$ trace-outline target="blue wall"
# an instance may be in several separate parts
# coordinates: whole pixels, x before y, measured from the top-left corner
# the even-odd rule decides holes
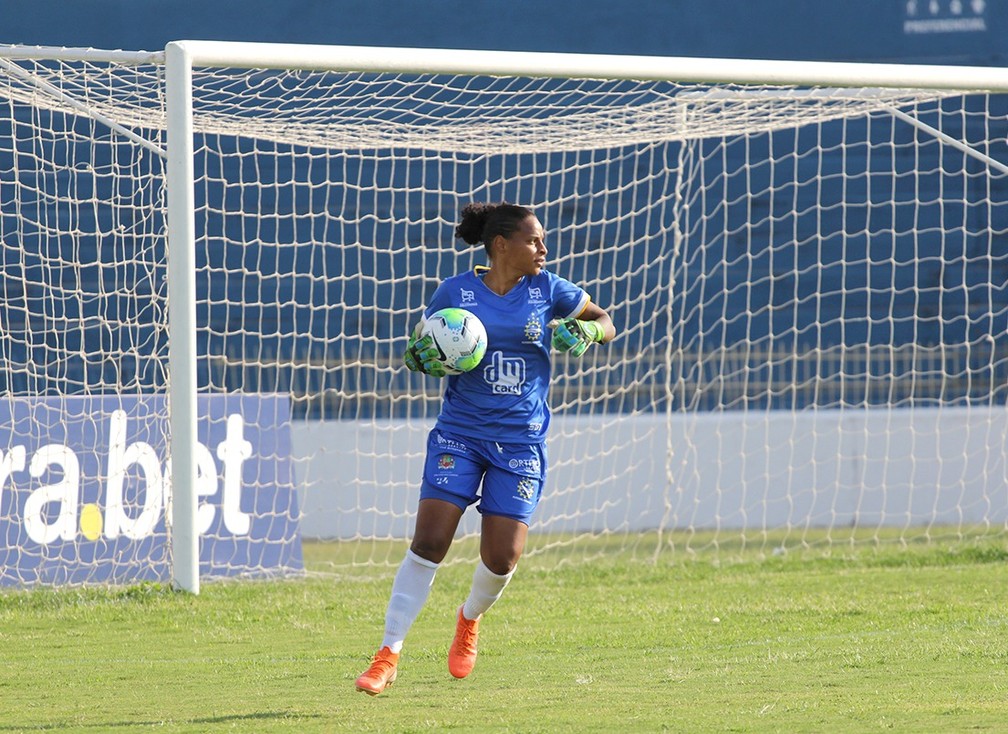
[[[792,347],[870,342],[921,345],[983,343],[989,333],[1001,344],[1008,325],[1008,256],[988,251],[988,232],[1003,237],[1008,227],[1008,194],[1003,176],[990,178],[982,165],[956,157],[912,162],[924,171],[903,190],[857,189],[874,163],[864,153],[805,160],[819,169],[798,176],[823,178],[821,186],[771,200],[751,196],[740,211],[727,210],[718,199],[703,213],[712,229],[730,231],[742,215],[777,224],[765,232],[756,227],[744,241],[728,236],[713,241],[708,266],[699,271],[682,262],[678,276],[722,285],[684,292],[674,311],[682,344],[702,334],[709,345],[782,340]],[[22,0],[5,3],[0,42],[154,50],[177,38],[737,57],[1001,64],[1008,36],[1008,10],[981,2],[922,2],[862,0],[847,2],[633,2],[469,2],[462,13],[457,3],[303,2],[222,3]],[[210,278],[204,286],[213,299],[224,286],[261,305],[241,312],[202,306],[199,318],[213,327],[199,339],[202,353],[220,356],[226,349],[211,332],[242,334],[242,353],[307,358],[311,345],[294,334],[344,332],[338,347],[351,357],[391,344],[399,352],[408,314],[416,313],[426,296],[417,289],[381,291],[376,262],[296,244],[314,239],[315,220],[348,205],[337,182],[317,210],[286,217],[294,205],[279,186],[276,201],[259,201],[247,217],[200,221],[211,250],[200,255],[200,266],[242,262],[249,274],[225,285]],[[0,376],[0,392],[83,392],[89,385],[110,384],[145,391],[164,387],[160,362],[166,350],[163,329],[109,330],[105,322],[156,323],[164,319],[141,296],[164,288],[160,266],[135,274],[137,285],[128,297],[59,299],[60,290],[102,293],[102,264],[116,253],[96,242],[93,251],[75,253],[85,267],[52,268],[53,254],[40,251],[60,245],[30,224],[69,217],[42,197],[36,202],[19,201],[17,210],[0,202],[0,296],[0,326],[15,338],[0,341],[0,358],[15,368]],[[446,236],[442,229],[389,223],[377,212],[353,211],[357,222],[340,232],[348,241],[404,243],[406,251],[382,254],[390,270],[445,277],[454,267],[439,256],[426,263],[417,244]],[[782,258],[786,238],[805,227],[798,212],[838,211],[842,200],[844,220],[820,229],[836,236]],[[327,390],[384,389],[368,381],[389,377],[358,371],[330,375]],[[296,375],[260,372],[243,378],[262,380],[261,390],[288,390]],[[542,213],[551,229],[572,224],[582,213],[563,207]],[[256,175],[305,181],[320,171],[270,170],[268,161]],[[992,397],[976,380],[963,392],[937,396],[949,402]],[[233,172],[222,171],[197,197],[213,201]],[[755,166],[747,184],[751,192],[765,190],[773,173]],[[628,184],[642,173],[639,161],[613,172],[614,183]],[[882,201],[922,201],[904,209],[920,219],[908,224]],[[248,226],[254,227],[265,244],[226,245]],[[331,279],[321,288],[308,278],[286,276],[322,266]],[[613,237],[604,223],[584,234],[584,248]],[[611,272],[646,272],[646,264],[631,260],[605,264]],[[893,285],[890,297],[842,296],[871,282],[878,293]],[[877,252],[904,264],[849,268],[850,260],[870,264]],[[376,319],[373,305],[393,306],[402,319]],[[617,321],[636,324],[643,316],[618,305]],[[208,364],[201,365],[200,383],[221,385]],[[804,310],[772,299],[806,294]],[[775,144],[773,135],[750,139],[747,150]],[[334,303],[360,304],[341,311],[302,307]],[[89,156],[83,148],[62,150],[70,163]],[[563,201],[588,199],[593,191],[565,191]],[[621,303],[619,293],[594,293],[601,303]],[[109,231],[107,224],[77,222],[84,231]],[[955,234],[938,238],[943,222],[954,222]],[[13,152],[0,144],[0,173]],[[431,206],[429,195],[421,202],[398,200],[398,206]],[[616,281],[602,285],[633,291],[637,284]],[[0,120],[0,140],[9,139],[10,125]],[[1002,141],[989,152],[1008,160]],[[963,137],[982,139],[986,132],[963,130]],[[127,356],[113,362],[104,355],[122,350]],[[864,229],[870,217],[881,238]],[[29,211],[30,206],[53,208],[47,213]],[[60,324],[86,325],[61,332]],[[1004,121],[1004,99],[995,102]],[[732,317],[711,322],[719,312]],[[667,229],[668,221],[647,225]]]
[[[398,2],[375,0],[73,0],[5,0],[0,11],[0,43],[156,50],[169,41],[185,38],[197,39],[520,50],[812,60],[893,61],[1001,65],[1008,59],[1008,6],[989,0],[818,0],[594,0],[409,0]]]

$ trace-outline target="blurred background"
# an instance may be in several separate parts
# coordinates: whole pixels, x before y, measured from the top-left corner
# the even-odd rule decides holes
[[[1004,403],[1008,390],[1008,258],[997,243],[1008,227],[1006,177],[903,126],[862,120],[827,122],[818,133],[762,132],[727,143],[718,136],[685,148],[702,163],[700,181],[730,181],[692,215],[714,239],[687,231],[687,251],[705,255],[679,263],[673,282],[697,288],[669,287],[645,247],[612,250],[618,242],[664,242],[674,207],[659,207],[648,187],[682,151],[678,142],[628,149],[590,178],[558,175],[531,189],[497,156],[437,164],[425,158],[403,169],[382,158],[337,156],[332,171],[237,136],[228,165],[207,162],[207,182],[197,187],[198,204],[239,197],[244,213],[219,218],[211,205],[197,219],[208,250],[198,255],[201,279],[200,388],[278,391],[297,394],[295,414],[331,418],[384,413],[362,397],[385,392],[369,380],[381,374],[396,396],[416,391],[397,365],[404,337],[422,307],[429,287],[392,287],[403,272],[438,279],[470,266],[472,254],[444,258],[458,201],[476,195],[534,202],[554,239],[557,271],[584,283],[626,325],[652,321],[655,330],[613,353],[607,384],[644,384],[630,400],[605,386],[591,388],[608,411],[661,410],[667,407],[663,334],[685,355],[673,381],[691,387],[672,399],[677,409],[792,408],[839,405]],[[159,51],[171,40],[190,39],[802,60],[998,65],[1005,61],[1008,9],[984,0],[851,0],[843,2],[692,0],[615,3],[590,0],[406,3],[329,0],[218,2],[7,0],[0,43]],[[90,221],[90,209],[72,214],[40,179],[0,203],[4,239],[0,315],[6,334],[2,357],[13,368],[0,376],[0,386],[17,394],[87,391],[98,384],[143,392],[160,386],[165,345],[151,293],[161,290],[155,273],[124,294],[102,263],[116,250],[97,243],[118,240],[111,221]],[[917,118],[1005,160],[1004,97],[966,97],[916,109]],[[108,165],[86,146],[92,134],[75,119],[46,122],[67,129],[74,144],[57,143],[42,156],[60,156],[66,168]],[[14,123],[9,132],[19,143],[0,151],[0,163],[11,170],[38,155],[39,135]],[[376,179],[406,185],[395,197],[362,198],[353,182]],[[87,268],[60,259],[69,246],[61,222],[74,220],[87,234],[74,245]],[[627,203],[608,194],[628,189],[664,215],[624,216]],[[384,263],[347,255],[353,242],[391,248]],[[126,206],[118,228],[145,226],[150,206]],[[732,392],[723,388],[725,350],[739,356]],[[434,404],[394,399],[392,414],[428,412]],[[109,318],[151,325],[136,335],[104,327]],[[328,192],[307,204],[293,193],[296,182]],[[517,169],[539,170],[558,162],[526,154]],[[594,153],[570,153],[570,171],[591,164]],[[651,363],[661,365],[640,378],[619,365]],[[872,171],[894,167],[905,173],[882,185]],[[212,275],[235,261],[245,270],[242,278]],[[663,294],[670,289],[678,299],[669,325]],[[370,369],[346,371],[347,355],[367,361]],[[711,361],[710,376],[695,376],[688,365]],[[764,164],[779,150],[790,150],[778,166]],[[797,184],[776,181],[793,166]],[[118,195],[111,177],[100,199]],[[151,238],[151,263],[159,262],[157,237]],[[113,294],[114,298],[79,298],[78,292]],[[758,397],[750,394],[753,381],[769,386]],[[240,162],[252,157],[259,163],[243,173]],[[132,196],[149,205],[154,190]],[[448,171],[459,180],[442,193]],[[466,180],[491,182],[470,192]],[[327,279],[312,276],[322,259]],[[346,353],[333,355],[333,334]],[[138,251],[136,236],[119,244]]]
[[[0,43],[75,46],[112,49],[159,50],[170,40],[191,39],[600,53],[700,56],[741,58],[970,64],[999,66],[1004,63],[1008,40],[1008,6],[985,0],[817,0],[632,0],[621,3],[599,0],[495,0],[400,2],[381,0],[246,0],[242,2],[178,0],[3,0]]]
[[[1007,95],[964,94],[898,103],[915,120],[989,157],[970,157],[882,109],[775,128],[622,141],[561,150],[433,152],[415,141],[392,154],[250,134],[243,115],[237,132],[203,131],[197,149],[198,382],[200,391],[290,394],[296,452],[330,457],[314,465],[321,497],[334,477],[357,477],[346,496],[346,534],[325,502],[304,500],[307,535],[402,535],[359,519],[359,498],[394,489],[381,523],[406,522],[422,444],[400,446],[378,430],[405,437],[402,422],[436,415],[440,391],[401,367],[405,338],[435,283],[483,257],[452,249],[453,216],[465,200],[503,198],[535,204],[555,245],[557,272],[586,286],[623,328],[621,339],[578,364],[562,363],[553,396],[557,416],[573,421],[557,433],[557,486],[610,489],[618,516],[597,521],[603,527],[745,526],[757,516],[765,527],[1005,520],[1006,504],[986,494],[1004,487],[1003,431],[995,421],[1008,401],[1008,177],[988,160],[1008,162]],[[1008,44],[1008,7],[983,0],[692,0],[612,3],[593,0],[398,3],[337,0],[167,2],[4,0],[0,43],[155,51],[181,39],[792,60],[1002,66]],[[0,138],[0,181],[0,392],[15,396],[162,392],[166,351],[161,159],[135,149],[95,122],[18,103],[36,92],[14,78]],[[400,115],[390,84],[367,96],[372,108],[351,109],[356,77],[291,75],[304,105],[321,100],[323,128],[340,112],[371,122]],[[415,114],[439,122],[457,100],[485,90],[436,78]],[[232,90],[283,90],[273,76],[210,79],[198,102],[211,108]],[[609,477],[575,475],[597,437],[612,442],[623,425]],[[942,408],[905,426],[883,410],[854,425],[840,408]],[[643,510],[626,497],[625,467],[635,467],[638,486],[656,488]],[[669,445],[692,447],[681,476],[672,476],[664,458]],[[642,107],[680,93],[657,87],[626,93]],[[939,446],[962,436],[980,448],[950,446],[944,465],[932,467]],[[709,438],[676,416],[717,418]],[[593,511],[568,511],[558,498],[558,517],[587,517],[564,531],[595,521]],[[563,118],[568,107],[542,102],[542,119]],[[63,85],[59,70],[41,63],[33,73]],[[162,101],[157,70],[148,73],[152,99]],[[91,94],[98,100],[121,80],[114,75]],[[376,478],[360,477],[361,456],[376,468]],[[782,454],[798,469],[771,471]],[[163,148],[162,131],[151,123],[148,134]],[[748,436],[743,468],[732,462]],[[126,253],[127,271],[109,268]],[[405,470],[389,456],[411,456]],[[560,90],[565,106],[581,97]],[[266,104],[260,117],[282,118]],[[933,476],[933,493],[919,490]]]

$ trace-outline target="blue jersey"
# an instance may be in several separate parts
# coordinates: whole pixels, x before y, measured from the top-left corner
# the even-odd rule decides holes
[[[505,295],[498,295],[483,283],[484,268],[479,268],[444,280],[433,295],[425,312],[425,317],[442,308],[459,307],[473,312],[484,324],[488,337],[488,349],[480,365],[466,374],[448,376],[437,428],[449,433],[505,443],[537,443],[545,440],[550,418],[547,400],[551,374],[550,350],[551,336],[546,327],[550,320],[579,316],[590,300],[584,290],[563,278],[544,270],[535,276],[525,276]]]

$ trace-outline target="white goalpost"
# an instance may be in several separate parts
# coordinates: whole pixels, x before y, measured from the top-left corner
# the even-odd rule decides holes
[[[648,558],[703,549],[780,551],[1001,535],[1008,524],[1008,284],[1008,256],[999,245],[1008,230],[1008,74],[1003,69],[180,41],[157,53],[0,46],[0,279],[5,295],[0,321],[0,585],[167,581],[194,593],[205,577],[301,573],[304,539],[339,542],[344,566],[396,566],[411,528],[427,432],[437,414],[441,383],[409,373],[399,360],[409,332],[438,280],[482,262],[480,249],[461,249],[451,240],[456,214],[468,201],[506,199],[534,207],[546,226],[551,269],[585,287],[615,318],[621,335],[613,344],[555,364],[548,487],[532,529],[528,559],[582,558],[617,547]],[[467,516],[459,533],[473,535],[478,518]]]

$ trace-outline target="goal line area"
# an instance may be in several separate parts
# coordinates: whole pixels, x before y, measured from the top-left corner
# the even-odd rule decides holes
[[[898,567],[964,565],[1003,562],[1008,554],[1001,533],[992,533],[988,526],[932,526],[928,527],[828,528],[777,528],[770,530],[726,532],[715,529],[658,532],[569,534],[531,533],[520,565],[523,572],[547,573],[560,566],[586,564],[624,568],[697,564],[710,567],[771,563],[792,564],[831,562],[839,564]],[[408,545],[408,540],[308,540],[304,542],[305,576],[372,579],[378,576],[393,576]],[[442,565],[469,565],[478,555],[479,539],[471,535],[457,540]]]
[[[483,264],[482,248],[459,249],[452,236],[459,210],[470,201],[512,201],[531,206],[545,226],[550,270],[583,287],[618,325],[619,338],[576,359],[555,359],[547,490],[531,529],[529,558],[572,560],[619,550],[639,557],[807,549],[830,553],[882,544],[1003,539],[1008,525],[1008,253],[1000,245],[1008,231],[1008,73],[1001,69],[249,44],[179,41],[156,53],[0,46],[0,525],[0,585],[131,582],[156,579],[198,592],[200,577],[301,574],[318,548],[331,548],[345,570],[387,567],[409,539],[428,432],[440,407],[442,383],[408,371],[400,360],[410,332],[439,280]],[[472,548],[480,516],[471,511],[459,532],[459,553]]]

